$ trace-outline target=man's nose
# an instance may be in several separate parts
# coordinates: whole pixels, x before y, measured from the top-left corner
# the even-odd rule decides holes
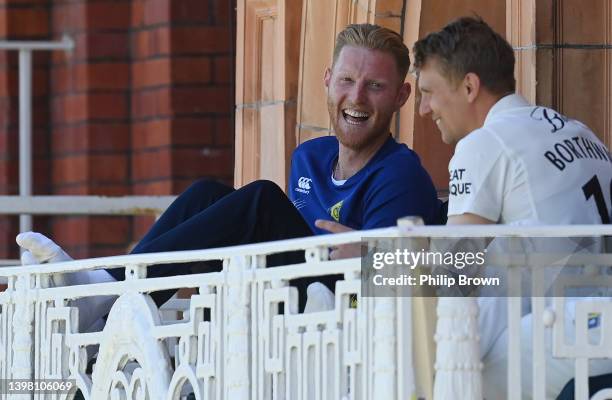
[[[360,104],[364,102],[365,96],[365,91],[366,89],[364,84],[358,83],[354,85],[353,85],[352,89],[350,93],[350,101],[354,104]]]

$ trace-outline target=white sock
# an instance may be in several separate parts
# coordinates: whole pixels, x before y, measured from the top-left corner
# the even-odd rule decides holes
[[[17,244],[26,250],[21,255],[22,265],[63,262],[74,260],[60,246],[42,234],[35,232],[19,233],[16,239]],[[101,318],[109,312],[117,296],[94,296],[76,299],[73,303],[79,310],[79,332],[86,332],[99,328]],[[116,280],[105,270],[93,270],[53,275],[51,286],[68,286],[112,282]]]
[[[326,286],[319,282],[314,282],[307,287],[307,299],[304,311],[304,313],[309,313],[332,310],[335,306],[335,296]]]

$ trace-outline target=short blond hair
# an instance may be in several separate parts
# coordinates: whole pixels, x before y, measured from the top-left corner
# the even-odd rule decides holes
[[[391,30],[377,25],[364,23],[365,24],[353,24],[349,25],[337,35],[333,56],[333,64],[335,64],[342,49],[345,45],[365,48],[390,53],[394,58],[401,78],[404,80],[410,67],[409,50],[403,42],[402,37],[397,33]]]

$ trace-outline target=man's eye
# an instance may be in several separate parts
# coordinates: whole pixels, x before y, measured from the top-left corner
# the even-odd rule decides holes
[[[352,82],[352,79],[349,77],[341,77],[340,80],[342,82]]]
[[[376,82],[371,82],[369,83],[370,87],[377,89],[382,87],[382,85],[380,83]]]

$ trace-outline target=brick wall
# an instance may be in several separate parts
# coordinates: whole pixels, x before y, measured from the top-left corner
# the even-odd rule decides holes
[[[233,178],[233,73],[235,16],[232,0],[131,0],[50,1],[6,0],[0,3],[0,37],[12,39],[57,39],[68,33],[76,42],[75,52],[37,56],[35,125],[36,193],[117,195],[144,194],[177,194],[196,178],[209,177],[231,183]],[[77,257],[90,257],[124,253],[129,243],[142,236],[152,221],[148,218],[114,217],[54,217],[36,220],[36,228],[51,235]],[[17,82],[15,54],[0,53],[0,192],[16,194]],[[13,242],[17,224],[5,219],[0,222],[0,258],[4,257]]]

